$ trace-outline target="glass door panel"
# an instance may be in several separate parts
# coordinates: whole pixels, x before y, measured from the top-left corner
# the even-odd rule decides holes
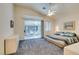
[[[28,39],[41,38],[42,37],[41,32],[41,21],[31,20],[25,20],[24,24],[25,22],[25,26],[23,27],[25,27],[24,32],[24,39]]]

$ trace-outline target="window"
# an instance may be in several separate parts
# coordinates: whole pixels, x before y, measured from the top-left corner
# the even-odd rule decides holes
[[[44,23],[44,27],[45,31],[48,31],[46,32],[51,31],[52,25],[51,21],[45,21]]]

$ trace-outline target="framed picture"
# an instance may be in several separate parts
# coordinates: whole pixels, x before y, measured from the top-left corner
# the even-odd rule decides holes
[[[14,21],[12,20],[10,20],[10,28],[14,28]]]
[[[67,30],[75,30],[75,21],[67,21],[69,22],[65,22],[64,25],[64,29]]]

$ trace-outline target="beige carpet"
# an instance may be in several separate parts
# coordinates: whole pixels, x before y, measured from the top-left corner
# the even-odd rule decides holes
[[[32,39],[30,40],[22,40],[19,42],[19,46],[16,53],[18,55],[63,55],[63,49],[60,48],[51,43],[50,44],[47,40],[43,39]]]

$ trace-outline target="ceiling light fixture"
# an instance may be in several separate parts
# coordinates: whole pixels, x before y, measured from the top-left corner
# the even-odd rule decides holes
[[[55,3],[54,5],[51,3],[49,3],[49,8],[47,16],[50,16],[55,15],[56,12],[55,7]]]
[[[41,8],[44,10],[47,8],[45,7]]]

